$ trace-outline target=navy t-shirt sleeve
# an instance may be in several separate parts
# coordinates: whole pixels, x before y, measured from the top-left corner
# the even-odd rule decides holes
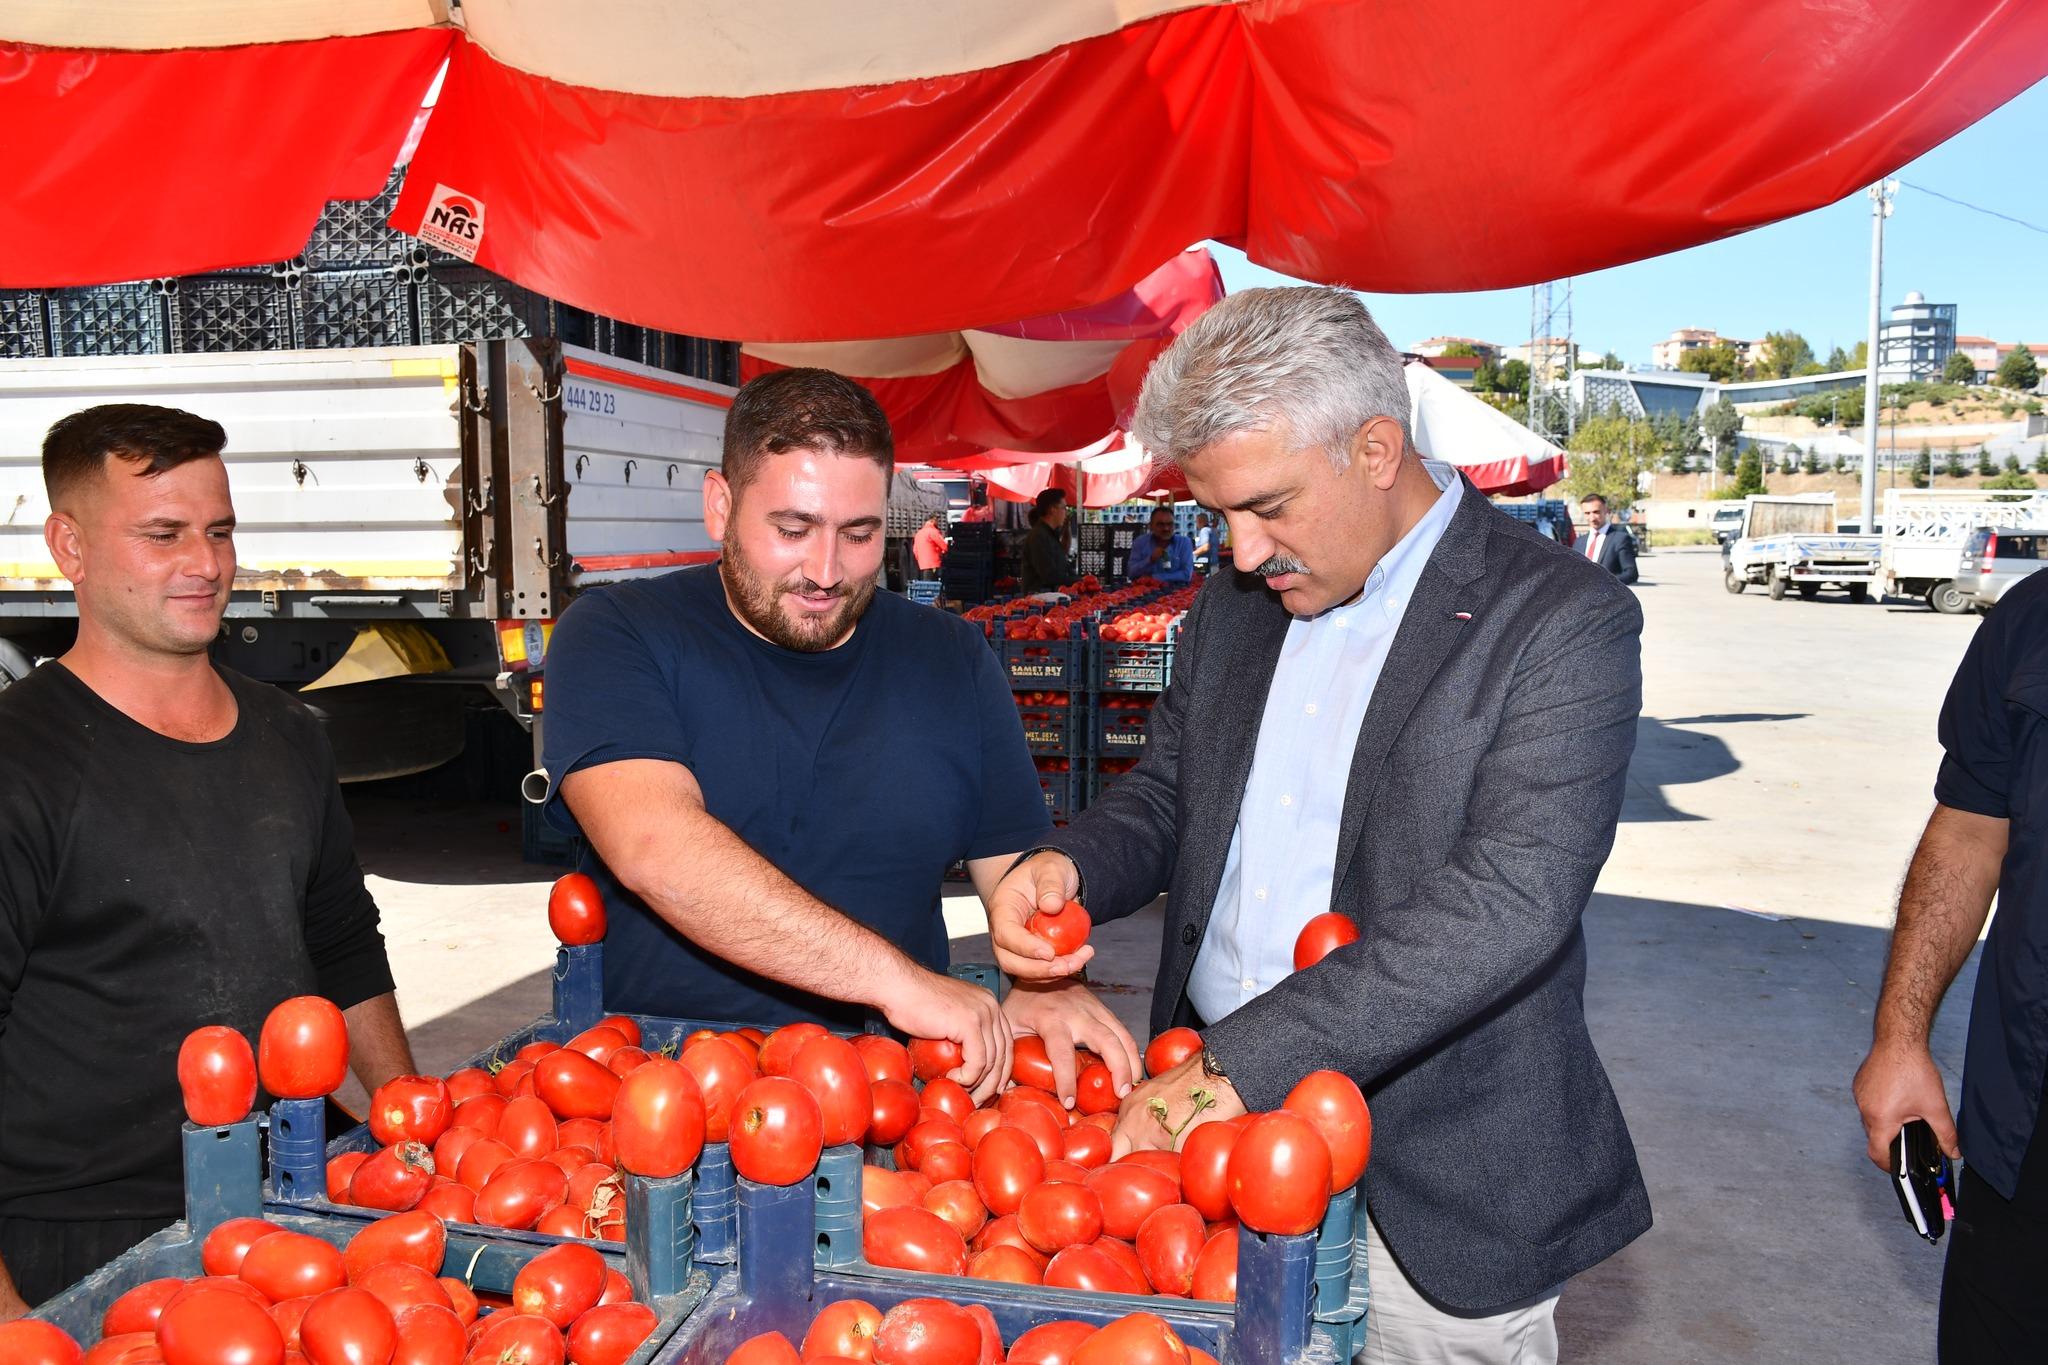
[[[546,670],[547,689],[543,725],[543,764],[551,780],[545,815],[558,829],[581,833],[560,794],[564,779],[581,769],[629,759],[658,759],[691,765],[694,748],[676,700],[672,670],[679,666],[674,642],[659,650],[645,637],[611,590],[583,594],[563,615],[551,637]]]
[[[1052,828],[1045,801],[1008,680],[993,650],[980,640],[971,640],[976,706],[981,719],[982,749],[982,785],[978,825],[965,857],[975,859],[1018,853],[1036,845]]]
[[[2008,619],[1995,614],[1978,629],[1951,684],[1940,715],[1937,734],[1944,751],[1935,786],[1935,798],[1941,805],[1990,818],[2007,818],[2011,748],[2010,722],[2005,701],[2008,672],[2006,626]]]

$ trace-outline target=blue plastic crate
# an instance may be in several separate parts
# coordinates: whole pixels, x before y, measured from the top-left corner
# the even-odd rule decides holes
[[[1079,626],[1072,627],[1066,639],[1053,641],[1012,639],[1007,634],[1007,622],[997,622],[995,638],[997,646],[1014,691],[1051,690],[1084,690],[1088,685],[1088,664],[1090,641]]]
[[[1108,705],[1114,694],[1099,697],[1096,704],[1093,753],[1096,758],[1135,758],[1143,754],[1151,716],[1150,705],[1134,707]]]
[[[919,579],[910,581],[906,586],[906,595],[910,601],[926,605],[937,604],[941,595],[941,581],[936,579]]]
[[[1092,710],[1088,693],[1033,689],[1049,695],[1054,700],[1027,702],[1019,695],[1017,704],[1028,747],[1032,755],[1084,759],[1089,753]]]
[[[1067,823],[1085,806],[1088,773],[1086,761],[1077,761],[1071,771],[1063,772],[1040,770],[1038,774],[1050,819],[1057,823]]]
[[[1168,639],[1162,643],[1151,643],[1093,640],[1091,684],[1097,691],[1162,693],[1171,681],[1173,662],[1180,626],[1176,623],[1168,629]]]

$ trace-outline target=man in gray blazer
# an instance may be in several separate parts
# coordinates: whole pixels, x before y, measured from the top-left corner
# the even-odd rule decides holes
[[[1170,896],[1151,1024],[1202,1028],[1205,1051],[1127,1096],[1115,1134],[1118,1151],[1179,1143],[1146,1106],[1158,1098],[1178,1128],[1203,1088],[1219,1098],[1196,1122],[1274,1108],[1307,1071],[1335,1068],[1359,1082],[1373,1108],[1368,1361],[1554,1361],[1553,1307],[1563,1283],[1644,1232],[1651,1214],[1627,1128],[1585,1025],[1583,912],[1613,840],[1640,706],[1639,607],[1610,573],[1498,512],[1451,469],[1413,451],[1400,360],[1354,294],[1303,287],[1233,294],[1188,330],[1150,371],[1133,428],[1150,451],[1180,463],[1198,502],[1225,510],[1242,572],[1212,578],[1189,613],[1141,762],[1097,803],[1010,872],[990,903],[993,940],[1006,971],[1039,979],[1076,971],[1088,951],[1061,958],[1023,927],[1032,909],[1079,896],[1099,921],[1130,914],[1164,891]],[[1290,951],[1306,920],[1331,909],[1350,918],[1361,937],[1296,973]]]

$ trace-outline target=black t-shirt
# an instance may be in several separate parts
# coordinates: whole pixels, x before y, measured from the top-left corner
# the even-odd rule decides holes
[[[196,1026],[225,1023],[254,1040],[270,1007],[293,994],[321,993],[343,1009],[393,989],[374,903],[363,883],[329,748],[311,713],[277,689],[220,669],[240,711],[233,730],[218,742],[186,743],[155,733],[110,705],[58,663],[0,692],[0,1215],[65,1221],[174,1216],[182,1209],[181,1100],[174,1067],[181,1042]]]
[[[954,860],[1015,853],[1035,845],[1051,826],[1006,675],[981,631],[960,618],[878,592],[848,642],[815,654],[784,649],[749,632],[728,608],[716,565],[586,592],[564,615],[550,643],[543,757],[556,786],[547,813],[563,829],[575,824],[559,793],[562,779],[581,768],[630,759],[665,759],[692,770],[709,812],[810,894],[875,930],[928,968],[943,968],[949,955],[940,897],[945,870]],[[724,962],[669,928],[586,851],[583,868],[600,882],[610,914],[604,958],[606,1007],[654,1015],[773,1024],[806,1017],[852,1026],[859,1011],[791,990]]]

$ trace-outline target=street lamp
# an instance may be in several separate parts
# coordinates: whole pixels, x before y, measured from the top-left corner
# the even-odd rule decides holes
[[[1899,181],[1886,179],[1868,188],[1872,217],[1872,240],[1865,396],[1865,453],[1861,495],[1862,524],[1866,532],[1875,525],[1877,434],[1879,411],[1880,323],[1884,221],[1891,215]]]

